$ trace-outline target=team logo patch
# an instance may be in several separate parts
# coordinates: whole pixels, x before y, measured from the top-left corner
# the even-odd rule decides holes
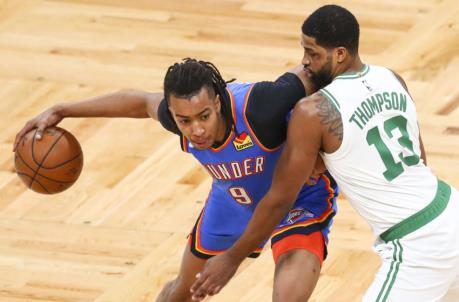
[[[247,133],[248,132],[243,132],[237,136],[233,141],[233,144],[236,150],[239,151],[252,147],[254,145],[250,137]]]
[[[300,219],[306,216],[312,218],[310,217],[314,217],[314,215],[308,211],[303,210],[305,209],[299,208],[295,208],[289,212],[287,218],[287,222],[288,224],[292,224],[296,222]]]

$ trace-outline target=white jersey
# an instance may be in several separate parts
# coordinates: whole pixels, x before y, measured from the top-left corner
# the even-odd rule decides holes
[[[365,65],[360,72],[353,74],[344,74],[334,79],[332,83],[320,91],[326,96],[340,112],[343,124],[343,140],[338,150],[331,154],[323,153],[321,154],[328,169],[353,207],[367,220],[377,236],[391,227],[427,206],[433,199],[437,190],[437,179],[420,158],[421,153],[415,104],[408,93],[390,70],[377,66]]]

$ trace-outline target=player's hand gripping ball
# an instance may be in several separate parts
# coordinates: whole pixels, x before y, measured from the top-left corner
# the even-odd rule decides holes
[[[79,143],[71,133],[59,127],[50,127],[44,130],[42,139],[38,140],[35,136],[37,129],[33,129],[26,134],[19,143],[15,152],[15,167],[18,175],[27,187],[38,193],[51,194],[62,192],[71,186],[78,178],[81,172],[83,165],[83,155],[81,147]]]

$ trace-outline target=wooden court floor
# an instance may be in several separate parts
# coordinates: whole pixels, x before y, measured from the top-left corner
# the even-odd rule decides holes
[[[159,91],[167,66],[185,57],[194,57],[214,62],[225,78],[246,81],[272,80],[301,61],[302,51],[299,40],[301,23],[307,15],[327,1],[273,0],[135,0],[0,0],[0,173],[0,302],[90,302],[125,302],[152,301],[164,284],[176,275],[187,235],[201,209],[210,185],[210,178],[193,159],[180,151],[178,139],[165,131],[153,120],[105,119],[67,119],[61,125],[75,134],[84,148],[85,166],[78,182],[66,192],[52,196],[39,195],[26,189],[14,173],[12,143],[16,133],[28,119],[55,103],[72,101],[126,88]],[[428,156],[428,165],[443,179],[459,188],[459,2],[455,0],[409,0],[399,1],[337,0],[341,4],[354,12],[361,24],[361,56],[366,63],[387,65],[404,76],[418,107],[421,129]],[[373,239],[366,224],[341,196],[329,247],[329,256],[311,301],[359,301],[378,266],[378,259],[371,249]],[[245,262],[234,279],[213,301],[271,301],[273,265],[269,248],[258,260]]]

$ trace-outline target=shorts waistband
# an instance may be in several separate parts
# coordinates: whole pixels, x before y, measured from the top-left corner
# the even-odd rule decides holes
[[[420,211],[405,219],[390,228],[381,234],[380,237],[384,242],[386,242],[401,238],[406,235],[413,232],[418,229],[427,224],[436,218],[444,211],[448,204],[450,198],[451,192],[451,187],[443,181],[438,180],[437,192],[432,202]]]

